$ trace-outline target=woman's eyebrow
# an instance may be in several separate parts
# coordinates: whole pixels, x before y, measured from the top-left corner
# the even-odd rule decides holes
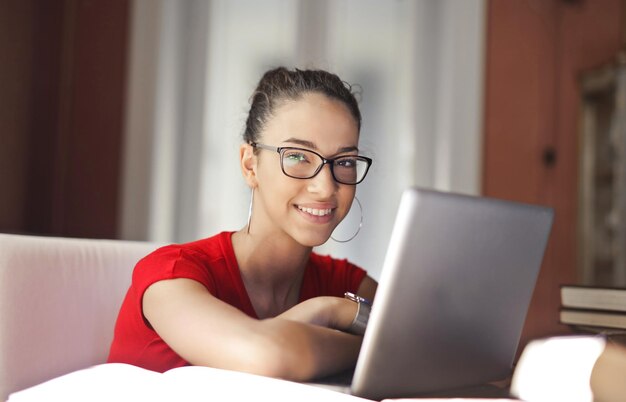
[[[296,138],[292,137],[282,142],[287,142],[297,144],[314,150],[318,150],[317,146],[313,143],[313,142]],[[339,148],[337,153],[342,153],[356,151],[358,152],[358,147],[354,146],[349,146],[345,147]]]
[[[338,152],[339,153],[352,152],[354,151],[359,152],[358,147],[354,146],[350,146],[348,147],[344,147],[339,149]]]
[[[282,142],[287,142],[296,144],[309,148],[316,150],[318,150],[317,149],[316,145],[312,142],[311,141],[303,140],[292,137]]]

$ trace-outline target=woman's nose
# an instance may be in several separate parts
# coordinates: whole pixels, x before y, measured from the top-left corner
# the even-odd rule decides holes
[[[335,180],[332,173],[330,164],[324,164],[324,165],[317,175],[310,179],[309,186],[309,191],[315,193],[319,194],[325,197],[331,195],[337,190],[338,184]]]

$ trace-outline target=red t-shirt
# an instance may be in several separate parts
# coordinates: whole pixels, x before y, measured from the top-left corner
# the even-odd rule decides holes
[[[189,364],[168,346],[144,319],[142,311],[142,298],[146,289],[157,281],[178,278],[187,278],[201,282],[213,296],[239,309],[251,317],[257,318],[243,283],[232,245],[231,238],[232,232],[224,232],[209,238],[185,244],[162,247],[139,261],[134,270],[131,284],[118,315],[108,361],[126,363],[161,372]],[[355,293],[366,274],[364,270],[346,261],[311,253],[304,275],[300,293],[300,301],[319,296],[342,296],[347,291]]]

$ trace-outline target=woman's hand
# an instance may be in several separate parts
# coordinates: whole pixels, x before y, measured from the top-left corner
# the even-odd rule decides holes
[[[357,312],[358,304],[348,299],[328,296],[322,296],[309,299],[302,302],[276,317],[284,319],[306,323],[344,331],[348,330]]]
[[[340,330],[346,332],[351,325],[357,313],[358,305],[354,302],[345,298],[326,296],[322,296],[306,300],[302,302],[276,317],[320,326]],[[377,282],[367,275],[360,285],[357,294],[373,302],[377,288]]]

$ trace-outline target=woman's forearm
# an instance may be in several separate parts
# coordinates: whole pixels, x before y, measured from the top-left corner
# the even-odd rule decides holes
[[[277,359],[281,362],[271,368],[275,371],[269,375],[276,377],[299,381],[305,381],[339,372],[353,367],[356,362],[363,338],[340,331],[315,325],[279,318],[267,320],[264,324],[267,338],[272,340],[273,346],[265,351],[273,355],[273,359]]]
[[[144,314],[157,333],[180,356],[191,364],[234,370],[301,381],[343,370],[355,364],[362,338],[320,325],[333,323],[335,313],[328,313],[336,301],[341,306],[339,310],[347,309],[346,315],[355,313],[349,311],[351,301],[338,298],[327,298],[313,299],[283,316],[262,320],[251,318],[236,308],[214,298],[200,283],[187,279],[156,282],[144,294]],[[311,320],[314,324],[302,321]]]
[[[357,304],[352,301],[342,298],[337,297],[323,296],[309,299],[291,308],[277,317],[279,318],[311,324],[345,331],[349,328],[357,312]]]

